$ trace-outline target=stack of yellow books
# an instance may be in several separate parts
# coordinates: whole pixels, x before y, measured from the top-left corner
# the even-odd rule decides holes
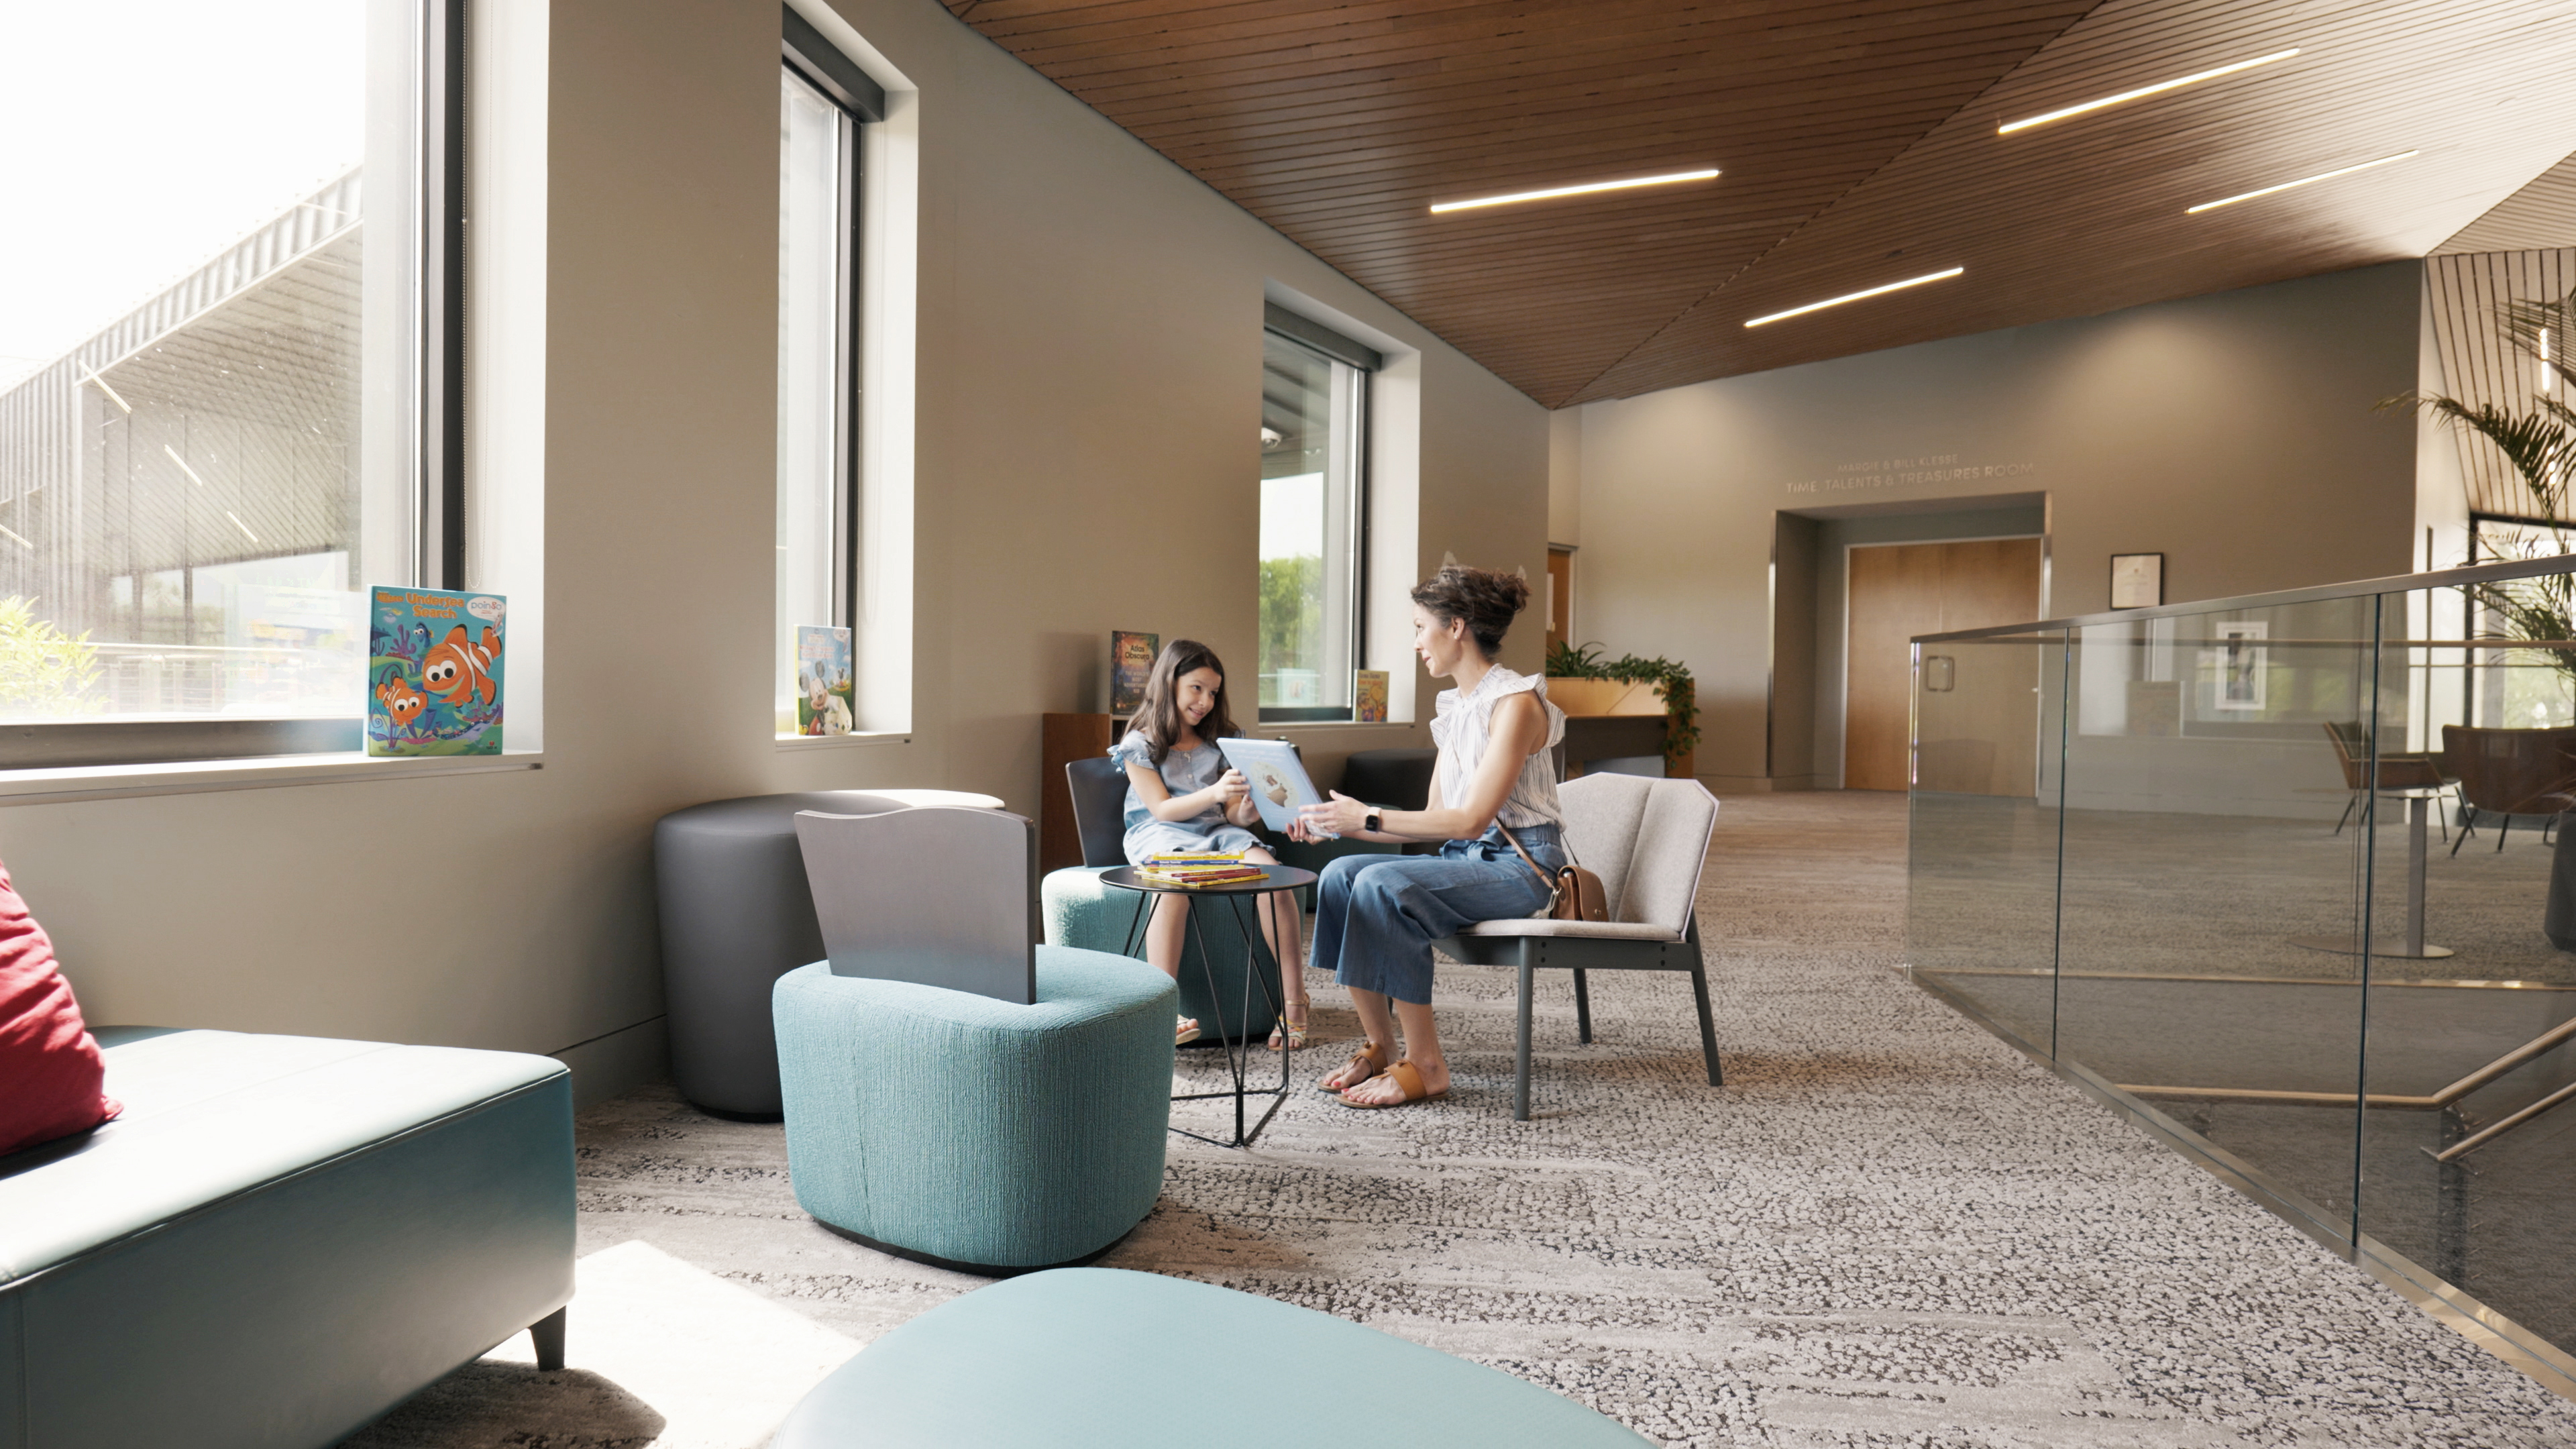
[[[1267,873],[1258,865],[1246,862],[1239,852],[1168,852],[1155,854],[1135,869],[1138,879],[1146,884],[1198,888],[1261,880]]]

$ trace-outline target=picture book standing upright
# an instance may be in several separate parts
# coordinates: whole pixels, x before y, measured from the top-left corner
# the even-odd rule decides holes
[[[1147,683],[1160,648],[1158,634],[1120,630],[1112,632],[1110,714],[1124,718],[1141,708]]]
[[[365,739],[369,756],[497,755],[502,752],[504,705],[503,671],[505,599],[493,594],[427,589],[377,587],[372,589]]]
[[[804,736],[845,735],[854,731],[855,697],[853,677],[852,631],[845,627],[802,625],[796,627],[797,684],[796,733]]]

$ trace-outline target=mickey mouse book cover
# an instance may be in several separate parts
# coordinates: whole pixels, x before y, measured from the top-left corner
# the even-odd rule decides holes
[[[382,586],[372,589],[365,753],[375,756],[499,755],[503,737],[505,599],[494,594]]]

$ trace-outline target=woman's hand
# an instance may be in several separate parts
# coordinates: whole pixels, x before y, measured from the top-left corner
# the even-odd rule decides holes
[[[1370,808],[1364,803],[1334,790],[1326,802],[1301,807],[1291,827],[1291,838],[1303,841],[1319,840],[1328,836],[1353,836],[1363,833]]]

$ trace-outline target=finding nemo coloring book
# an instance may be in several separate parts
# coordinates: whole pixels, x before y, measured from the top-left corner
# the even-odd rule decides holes
[[[496,755],[502,753],[504,598],[490,594],[427,589],[379,587],[372,589],[365,752],[373,756]]]

